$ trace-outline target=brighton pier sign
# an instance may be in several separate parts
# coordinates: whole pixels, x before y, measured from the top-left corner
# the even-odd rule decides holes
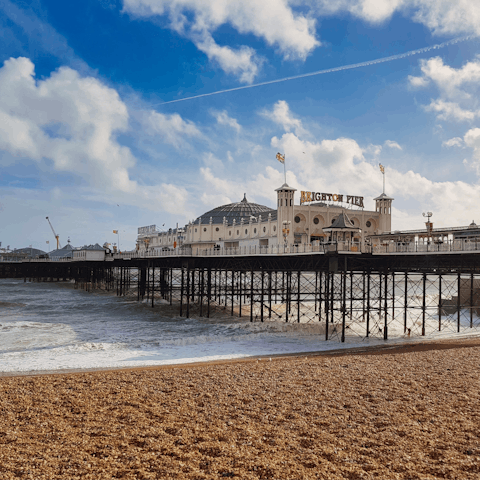
[[[345,203],[354,205],[359,207],[364,208],[363,197],[339,194],[335,194],[314,192],[309,192],[301,191],[301,195],[300,202],[301,205],[305,203],[321,201],[329,201]]]

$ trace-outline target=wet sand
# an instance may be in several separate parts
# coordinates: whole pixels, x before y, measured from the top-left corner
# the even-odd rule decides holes
[[[228,478],[251,479],[476,479],[480,478],[480,339],[458,341],[447,341],[316,354],[217,362],[203,364],[28,376],[0,377],[0,478],[65,479],[115,479],[215,479]]]

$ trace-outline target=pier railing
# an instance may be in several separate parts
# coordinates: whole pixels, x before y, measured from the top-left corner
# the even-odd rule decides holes
[[[427,242],[391,242],[371,247],[372,254],[384,254],[403,253],[407,254],[424,253],[440,253],[457,252],[455,253],[465,252],[480,251],[480,241],[474,240],[465,240],[450,240],[442,242],[435,241]]]
[[[143,252],[125,252],[112,254],[114,258],[122,259],[131,258],[169,257],[184,256],[240,256],[263,255],[281,255],[304,254],[310,254],[315,253],[320,254],[324,254],[328,252],[344,252],[361,253],[361,247],[359,243],[355,242],[335,242],[333,243],[324,243],[315,245],[309,244],[287,245],[281,244],[266,246],[250,246],[219,248],[200,248],[202,247],[188,248],[184,247],[175,249],[153,249]]]
[[[199,256],[203,257],[220,256],[283,255],[292,255],[338,253],[348,253],[352,254],[370,253],[374,255],[403,254],[428,254],[443,253],[480,252],[480,240],[461,240],[451,240],[443,242],[413,242],[409,243],[401,242],[390,242],[378,245],[362,245],[357,242],[342,241],[329,243],[288,245],[281,244],[266,246],[250,246],[219,248],[183,247],[175,249],[167,249],[153,248],[147,251],[140,252],[136,251],[108,254],[104,260],[144,258],[154,258],[188,256]],[[89,260],[84,258],[67,257],[54,259],[42,258],[35,258],[24,260],[22,262],[68,262]]]

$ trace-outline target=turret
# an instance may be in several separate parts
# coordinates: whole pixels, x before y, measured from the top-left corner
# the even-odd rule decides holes
[[[377,234],[378,233],[389,232],[391,231],[391,210],[393,198],[388,196],[384,193],[374,199],[376,203],[376,211],[380,213],[380,220]]]
[[[296,190],[285,183],[280,188],[276,189],[277,193],[277,207],[278,211],[277,220],[277,224],[278,240],[279,244],[287,243],[289,245],[294,243],[293,223],[294,217],[294,194]]]

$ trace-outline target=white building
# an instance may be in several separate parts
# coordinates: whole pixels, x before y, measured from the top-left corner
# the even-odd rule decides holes
[[[299,204],[295,204],[295,189],[285,184],[277,189],[277,209],[249,202],[246,196],[239,202],[221,206],[207,212],[183,227],[162,232],[158,231],[154,225],[138,228],[137,249],[141,254],[145,251],[159,253],[163,250],[187,248],[200,249],[257,246],[270,246],[280,244],[313,244],[321,242],[346,241],[359,245],[364,244],[368,236],[391,231],[391,206],[393,199],[383,193],[374,199],[376,208],[372,211],[364,209],[363,197],[339,194],[312,192],[301,192]]]
[[[86,245],[73,250],[73,260],[94,261],[103,261],[105,258],[105,249],[97,243],[94,245]]]

